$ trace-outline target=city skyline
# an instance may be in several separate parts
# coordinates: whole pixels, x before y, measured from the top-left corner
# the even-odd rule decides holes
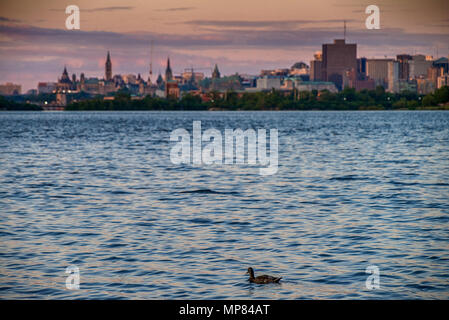
[[[71,3],[51,1],[43,1],[38,4],[24,0],[13,3],[2,3],[0,21],[0,66],[1,82],[20,83],[25,91],[36,87],[38,81],[53,81],[60,75],[62,66],[66,65],[70,74],[83,72],[88,76],[102,76],[104,69],[104,52],[109,50],[114,60],[114,74],[148,74],[150,59],[150,41],[154,41],[153,66],[153,76],[164,72],[167,55],[173,61],[173,73],[178,74],[188,67],[213,67],[217,62],[223,74],[243,73],[258,74],[261,69],[289,67],[296,62],[303,61],[309,64],[315,52],[321,50],[321,44],[343,37],[343,20],[348,21],[347,41],[359,44],[358,57],[394,57],[401,53],[430,55],[447,57],[449,52],[449,7],[446,2],[437,0],[428,1],[420,11],[416,11],[419,1],[376,1],[381,11],[381,30],[367,30],[364,25],[367,14],[363,11],[369,3],[362,1],[317,1],[304,3],[284,1],[256,6],[254,1],[232,2],[226,6],[218,2],[192,1],[153,1],[150,6],[139,1],[130,1],[125,4],[115,1],[76,2],[81,11],[81,30],[66,30],[64,26],[66,16],[65,7]]]

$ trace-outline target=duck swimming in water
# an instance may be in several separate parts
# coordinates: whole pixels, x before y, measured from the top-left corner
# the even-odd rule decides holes
[[[281,277],[275,277],[267,275],[263,275],[255,277],[254,275],[254,271],[252,267],[249,267],[247,271],[247,274],[251,275],[250,276],[248,280],[253,283],[262,284],[275,283],[279,283],[279,281],[283,278]]]

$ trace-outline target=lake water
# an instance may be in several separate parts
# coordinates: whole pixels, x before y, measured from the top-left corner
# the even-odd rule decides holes
[[[449,299],[449,112],[405,112],[80,112],[0,113],[0,298],[67,299],[378,299]],[[201,120],[203,129],[248,128],[277,128],[279,132],[279,171],[272,176],[261,176],[257,166],[239,165],[194,166],[172,164],[169,155],[172,144],[169,140],[170,132],[178,127],[192,130],[193,120]],[[257,274],[282,275],[281,285],[254,285],[247,282],[246,270],[250,265]],[[80,290],[66,290],[66,267],[76,265],[80,272]],[[380,269],[380,289],[366,289],[366,268],[373,265]]]

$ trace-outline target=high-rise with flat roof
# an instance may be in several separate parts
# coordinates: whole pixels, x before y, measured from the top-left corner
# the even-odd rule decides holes
[[[392,93],[394,93],[398,92],[399,69],[399,62],[397,61],[393,61],[393,60],[388,62],[387,67],[388,79],[387,77],[388,85],[387,90]]]
[[[428,60],[427,61],[426,56],[418,54],[413,56],[412,55],[412,59],[409,63],[409,73],[410,71],[409,77],[413,79],[421,77],[426,77],[427,75],[428,68],[432,66],[433,62],[433,61]]]
[[[386,89],[388,84],[389,70],[389,63],[395,60],[391,59],[367,59],[366,66],[366,72],[367,76],[374,80],[376,86],[382,86]]]
[[[357,44],[347,44],[344,39],[336,39],[333,44],[322,44],[322,80],[334,82],[338,89],[342,90],[344,72],[350,70],[357,70]]]
[[[409,78],[409,61],[412,60],[412,56],[407,54],[399,54],[401,55],[397,55],[397,60],[399,64],[399,75],[398,73],[399,80],[408,80]]]
[[[310,63],[310,80],[313,81],[320,81],[322,78],[322,53],[320,52],[318,52],[314,54],[314,61],[313,59]]]

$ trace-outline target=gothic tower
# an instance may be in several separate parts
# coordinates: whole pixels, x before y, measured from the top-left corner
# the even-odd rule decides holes
[[[165,80],[166,82],[173,79],[173,76],[172,71],[170,65],[170,61],[168,57],[167,62],[167,66],[165,74]]]
[[[217,64],[215,64],[215,67],[212,73],[212,79],[216,79],[220,78],[220,72],[219,72]]]
[[[105,65],[105,80],[107,81],[111,81],[112,79],[112,65],[110,57],[110,55],[109,50],[107,54],[107,59]]]

